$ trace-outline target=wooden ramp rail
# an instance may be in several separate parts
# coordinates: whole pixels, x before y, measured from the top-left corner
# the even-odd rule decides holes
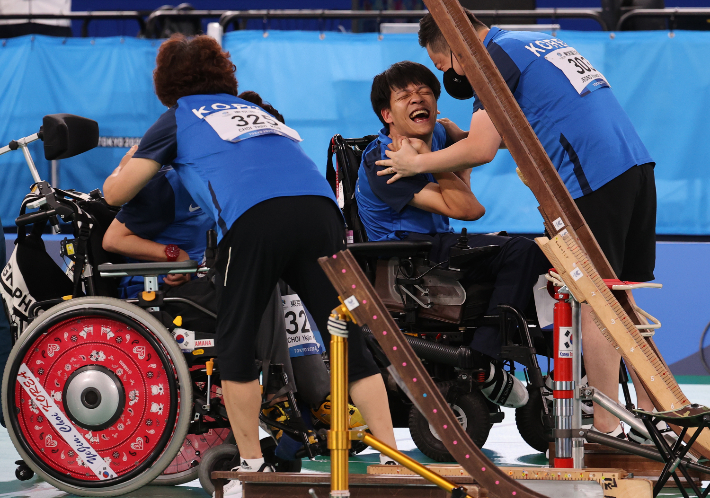
[[[481,485],[488,490],[489,495],[498,497],[539,498],[543,496],[521,485],[493,464],[475,445],[460,425],[432,379],[388,312],[350,252],[346,250],[329,257],[322,258],[318,261],[359,326],[367,325],[391,362],[390,372],[399,377],[398,383],[436,431],[447,449],[459,464]]]

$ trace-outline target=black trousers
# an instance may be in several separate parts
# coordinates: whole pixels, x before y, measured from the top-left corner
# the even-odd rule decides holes
[[[501,251],[496,255],[474,261],[465,270],[463,285],[479,281],[493,282],[494,290],[488,305],[487,313],[494,314],[498,305],[505,304],[512,306],[522,311],[528,306],[532,297],[533,286],[540,275],[546,273],[550,268],[550,264],[538,246],[532,240],[522,237],[510,237],[490,235],[468,235],[469,247],[479,247],[489,245],[501,246]],[[424,234],[410,234],[406,240],[430,240],[433,244],[429,259],[437,263],[449,259],[449,249],[456,244],[460,235],[455,233],[441,233],[432,236]],[[485,326],[478,328],[470,345],[472,349],[494,358],[498,358],[501,346],[501,337],[497,327]]]
[[[317,261],[319,257],[332,255],[345,247],[343,219],[333,201],[321,196],[295,196],[276,198],[261,202],[244,213],[232,226],[220,243],[216,265],[218,302],[216,340],[221,378],[227,380],[247,382],[259,378],[254,362],[257,331],[272,292],[280,277],[295,290],[313,317],[327,349],[331,344],[326,322],[331,310],[340,304],[336,292]],[[349,381],[355,381],[380,373],[367,347],[361,330],[353,327],[349,339]]]

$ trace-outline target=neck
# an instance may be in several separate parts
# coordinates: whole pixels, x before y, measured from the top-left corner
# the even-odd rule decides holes
[[[485,39],[490,30],[491,29],[486,27],[478,31],[477,30],[477,34],[482,43]]]
[[[398,144],[402,138],[414,138],[419,139],[426,143],[430,150],[432,146],[433,135],[433,131],[427,135],[419,136],[407,136],[400,134],[394,126],[390,124],[389,128],[389,132],[388,136],[392,139],[393,143]]]

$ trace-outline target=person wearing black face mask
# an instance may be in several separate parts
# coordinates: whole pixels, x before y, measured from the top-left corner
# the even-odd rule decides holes
[[[654,162],[602,74],[585,58],[562,40],[541,33],[525,32],[510,32],[486,26],[466,10],[467,16],[543,146],[619,279],[633,281],[648,281],[654,279],[656,198]],[[378,161],[376,165],[386,167],[378,176],[392,175],[389,184],[415,174],[462,170],[490,162],[504,143],[472,88],[430,13],[420,20],[419,39],[435,66],[444,73],[444,87],[452,97],[463,99],[474,97],[470,133],[447,121],[442,122],[449,136],[458,142],[447,148],[436,152],[421,154],[405,142],[398,151],[387,151],[388,159]],[[615,400],[618,396],[619,355],[601,334],[592,320],[590,311],[583,309],[583,345],[589,383]],[[600,408],[595,413],[595,428],[615,436],[625,437],[617,419]],[[654,406],[632,372],[637,389],[639,406],[650,411]]]
[[[443,79],[444,88],[449,95],[459,100],[466,100],[472,98],[474,95],[474,90],[465,75],[458,74],[454,68],[453,59],[453,53],[450,49],[450,60],[451,66],[444,72]]]

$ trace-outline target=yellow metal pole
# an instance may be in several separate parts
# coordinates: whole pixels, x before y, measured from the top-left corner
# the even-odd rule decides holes
[[[351,437],[361,440],[370,447],[395,460],[396,462],[418,474],[446,491],[450,493],[454,490],[459,488],[460,486],[447,480],[435,472],[424,466],[415,460],[380,441],[373,436],[364,431],[352,431]],[[467,493],[465,498],[472,498]]]
[[[328,446],[330,450],[331,466],[331,498],[349,497],[348,468],[349,449],[351,445],[347,420],[348,400],[348,338],[332,334],[331,339],[330,364],[331,376],[331,426],[328,436]],[[340,312],[340,319],[346,319],[338,308],[335,313]]]

